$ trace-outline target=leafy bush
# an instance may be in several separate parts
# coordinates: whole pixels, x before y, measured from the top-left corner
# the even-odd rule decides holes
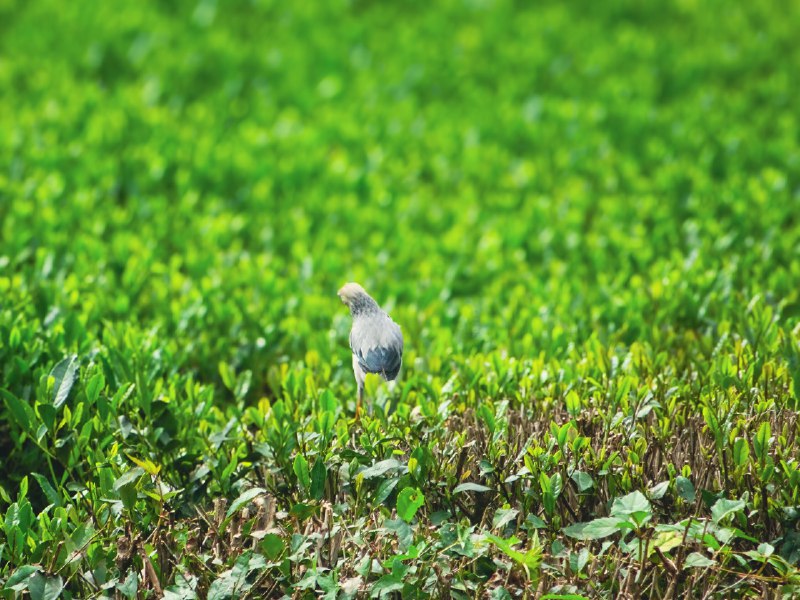
[[[800,198],[798,6],[772,3],[521,3],[510,0],[380,3],[360,0],[302,3],[272,1],[72,2],[5,0],[0,6],[0,596],[41,598],[444,597],[679,597],[700,591],[706,597],[800,593],[798,415],[800,392]],[[375,414],[355,423],[347,314],[334,292],[349,279],[362,282],[403,327],[407,347],[398,386],[367,380]]]

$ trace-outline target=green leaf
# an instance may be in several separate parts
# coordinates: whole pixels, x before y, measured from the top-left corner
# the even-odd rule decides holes
[[[573,573],[578,574],[581,572],[588,562],[589,556],[589,552],[588,548],[582,548],[578,553],[571,552],[569,556],[570,568]]]
[[[310,486],[310,476],[308,462],[302,454],[297,454],[293,463],[293,470],[297,478],[300,485],[303,489],[308,490]]]
[[[530,547],[525,553],[515,549],[512,547],[522,542],[514,536],[507,539],[501,538],[493,534],[486,534],[486,540],[492,543],[505,554],[513,560],[522,565],[527,569],[531,571],[537,571],[542,559],[542,549],[537,536],[533,535],[529,540]]]
[[[546,527],[547,525],[544,520],[532,513],[529,513],[525,520],[525,527],[529,529],[541,529]]]
[[[266,489],[259,487],[253,487],[242,493],[230,506],[226,514],[226,518],[230,517],[247,504],[257,497],[266,493]]]
[[[385,502],[400,480],[397,476],[392,478],[384,479],[380,484],[376,493],[375,500],[375,505]]]
[[[257,569],[262,569],[266,564],[262,556],[246,552],[239,557],[236,561],[233,568],[222,573],[217,579],[213,581],[208,591],[207,600],[222,600],[237,599],[242,597],[249,591],[253,584],[248,578],[249,573]]]
[[[337,406],[337,402],[335,397],[333,393],[330,389],[327,389],[322,392],[319,399],[320,407],[321,411],[326,412],[335,413]]]
[[[749,445],[746,439],[737,436],[733,446],[733,457],[734,463],[737,467],[741,467],[747,464],[749,457]]]
[[[616,498],[613,503],[610,511],[612,517],[631,517],[637,525],[641,525],[652,517],[652,509],[650,503],[644,495],[640,491],[635,491],[621,498]]]
[[[198,596],[194,589],[196,585],[196,579],[191,576],[178,572],[175,579],[175,584],[164,589],[164,593],[163,600],[197,600]]]
[[[119,477],[114,483],[114,489],[118,490],[127,485],[137,482],[141,476],[145,475],[145,470],[141,467],[134,467]]]
[[[411,521],[420,507],[424,504],[425,499],[423,493],[418,488],[404,488],[399,494],[397,500],[397,512],[398,516],[407,522]]]
[[[617,517],[604,517],[587,522],[574,524],[563,529],[565,534],[576,539],[583,540],[594,540],[604,538],[620,531],[624,529],[625,519]]]
[[[54,431],[57,417],[57,410],[55,406],[50,404],[37,403],[36,408],[43,424],[37,432],[37,440],[41,441],[47,431]]]
[[[567,395],[565,400],[567,413],[574,417],[580,414],[582,408],[582,404],[580,396],[572,389]]]
[[[489,487],[475,483],[467,482],[468,483],[463,483],[455,487],[452,494],[456,494],[468,491],[479,492],[484,492],[492,490]]]
[[[135,570],[130,570],[124,582],[123,582],[117,584],[116,589],[124,596],[129,599],[135,599],[137,596],[139,583],[137,574]]]
[[[28,583],[28,589],[31,600],[56,600],[60,595],[64,587],[62,577],[55,575],[46,575],[40,572],[38,572],[32,575]]]
[[[664,497],[669,487],[670,481],[663,481],[649,488],[648,492],[650,499],[654,500],[658,500]]]
[[[476,411],[478,415],[485,424],[490,433],[492,433],[495,431],[496,425],[494,414],[492,410],[488,404],[481,404]]]
[[[370,598],[381,598],[388,597],[393,592],[400,592],[404,587],[404,582],[392,574],[388,575],[385,575],[375,582],[370,589]]]
[[[37,473],[31,473],[31,475],[37,482],[41,488],[45,496],[50,503],[56,506],[61,506],[61,498],[60,496],[45,477]]]
[[[512,600],[510,593],[504,588],[499,586],[491,589],[489,596],[490,600]]]
[[[81,559],[86,547],[95,534],[94,527],[89,523],[85,523],[78,526],[70,535],[65,544],[66,548],[70,553],[65,564],[70,564]]]
[[[768,454],[770,445],[771,431],[769,422],[765,421],[761,425],[753,440],[755,455],[761,463],[764,463]]]
[[[651,512],[651,506],[645,495],[638,491],[635,491],[625,496],[614,499],[611,510],[611,516],[628,516],[640,512]]]
[[[318,416],[319,431],[327,438],[329,437],[333,429],[336,422],[335,416],[332,411],[322,411]]]
[[[224,385],[229,391],[233,392],[235,388],[236,382],[236,378],[234,370],[227,363],[220,361],[218,364],[218,371]]]
[[[309,518],[313,515],[318,511],[318,507],[314,505],[302,503],[293,504],[290,510],[290,514],[296,517],[301,521],[304,521]]]
[[[240,400],[244,399],[248,392],[249,392],[252,380],[252,371],[249,370],[245,370],[238,376],[235,387],[233,391],[234,397]]]
[[[398,548],[400,552],[407,552],[413,541],[413,531],[410,525],[401,519],[387,519],[384,523],[385,529],[396,534],[398,541]]]
[[[79,365],[77,355],[73,354],[65,358],[56,365],[49,374],[54,380],[52,403],[55,409],[60,408],[66,401],[77,377]]]
[[[98,372],[90,379],[86,387],[86,396],[90,404],[94,404],[105,386],[105,379],[102,372]]]
[[[730,500],[724,498],[717,500],[711,510],[713,522],[718,524],[728,516],[745,508],[745,502],[741,500]]]
[[[364,479],[368,479],[381,476],[393,469],[397,469],[404,465],[395,459],[386,459],[378,462],[360,472],[360,475],[364,477]]]
[[[542,499],[545,511],[549,515],[553,515],[555,509],[556,501],[562,489],[562,479],[560,474],[556,473],[549,477],[545,472],[541,472],[539,477],[540,485],[543,495]]]
[[[683,476],[676,476],[676,486],[678,494],[683,500],[689,503],[694,503],[696,499],[695,489],[691,481],[687,478]]]
[[[126,456],[134,463],[145,470],[145,472],[152,476],[156,476],[161,471],[161,467],[156,465],[149,459],[140,459],[136,457],[129,453],[126,453]]]
[[[683,564],[684,568],[703,568],[711,566],[717,562],[703,555],[698,552],[691,552],[686,558]]]
[[[575,483],[577,487],[579,492],[584,492],[590,489],[594,484],[592,477],[588,473],[578,470],[574,470],[570,477]]]
[[[272,533],[267,533],[261,541],[260,546],[269,560],[275,561],[282,555],[285,548],[285,544],[283,540],[279,535]]]
[[[8,579],[5,583],[4,589],[15,591],[21,591],[27,589],[31,575],[40,571],[41,567],[37,565],[25,565],[18,568]]]
[[[508,508],[501,508],[496,511],[492,523],[492,529],[500,529],[516,518],[519,513],[518,509]]]
[[[322,458],[317,458],[311,472],[310,494],[312,498],[318,500],[322,499],[324,494],[327,475],[327,470]]]
[[[757,549],[757,552],[763,556],[768,557],[774,553],[775,549],[771,544],[764,542],[760,544]]]
[[[26,402],[22,401],[5,389],[0,389],[0,396],[2,396],[10,414],[18,425],[25,431],[30,432],[34,431],[33,425],[36,420],[36,416],[32,407]]]
[[[131,483],[119,487],[117,491],[124,507],[130,510],[134,510],[138,495],[135,485]]]

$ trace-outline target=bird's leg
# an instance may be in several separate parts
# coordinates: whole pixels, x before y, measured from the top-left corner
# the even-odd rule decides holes
[[[362,403],[363,399],[364,390],[364,386],[359,381],[358,388],[357,397],[357,401],[355,413],[355,419],[359,421],[360,413],[360,407]]]
[[[396,380],[387,381],[387,385],[389,392],[389,397],[386,403],[386,415],[387,417],[395,412],[397,405],[398,400],[395,391],[397,384]]]

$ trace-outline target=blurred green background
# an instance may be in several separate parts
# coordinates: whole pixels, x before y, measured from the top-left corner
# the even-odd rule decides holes
[[[615,333],[630,342],[650,326],[703,327],[723,319],[732,302],[765,293],[798,313],[798,150],[796,4],[684,2],[645,6],[632,3],[422,2],[203,2],[4,2],[1,9],[0,132],[4,284],[13,299],[30,296],[41,319],[54,309],[79,314],[81,325],[96,332],[102,320],[156,325],[199,370],[223,356],[258,364],[282,354],[297,359],[309,348],[331,352],[330,317],[340,311],[334,292],[345,280],[359,280],[380,299],[405,308],[412,347],[507,348],[515,356],[531,352],[526,335],[547,350],[560,324],[577,342],[593,331]],[[268,342],[260,349],[252,346],[259,334]]]

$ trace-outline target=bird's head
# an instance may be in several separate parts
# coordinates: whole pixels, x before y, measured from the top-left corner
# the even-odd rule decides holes
[[[372,310],[377,310],[378,306],[375,302],[359,284],[354,282],[350,282],[341,287],[337,293],[342,302],[349,307],[352,314],[354,315]]]
[[[363,296],[367,296],[366,291],[358,283],[350,282],[340,288],[337,294],[344,304],[349,306],[358,299]]]

